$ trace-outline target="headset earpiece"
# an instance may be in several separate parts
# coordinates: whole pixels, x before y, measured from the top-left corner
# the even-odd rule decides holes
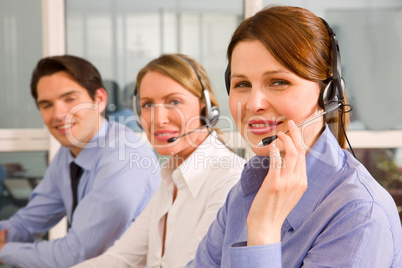
[[[226,69],[225,72],[225,84],[228,95],[230,94],[230,77],[231,75],[230,64],[228,64]]]
[[[189,61],[185,58],[181,56],[178,56],[181,58],[193,69],[198,79],[202,89],[205,101],[205,107],[202,112],[201,115],[201,122],[203,125],[207,125],[209,128],[215,126],[217,123],[219,119],[220,113],[219,108],[216,106],[212,106],[212,104],[208,90],[205,89],[200,76],[199,75],[196,69],[190,61]]]
[[[345,84],[343,79],[341,79],[341,85],[336,85],[335,81],[331,79],[327,85],[324,90],[320,93],[319,102],[320,107],[324,109],[328,112],[329,112],[327,106],[328,105],[330,105],[330,102],[335,102],[339,103],[343,102],[344,98],[345,90]]]
[[[321,18],[322,21],[326,27],[329,35],[332,52],[333,67],[332,69],[333,75],[328,79],[328,83],[324,90],[320,93],[319,102],[320,107],[324,109],[328,113],[335,110],[334,107],[338,107],[343,104],[344,100],[345,90],[345,83],[341,75],[341,62],[340,51],[338,43],[335,37],[335,33],[329,25],[325,20]]]
[[[204,89],[203,92],[204,97],[205,101],[205,107],[203,110],[201,123],[204,124],[208,125],[208,127],[212,127],[216,125],[218,121],[220,114],[219,108],[216,106],[212,106],[212,104],[209,93],[208,91]]]

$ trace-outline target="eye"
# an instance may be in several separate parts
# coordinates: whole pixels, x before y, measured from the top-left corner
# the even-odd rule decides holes
[[[152,103],[150,102],[146,102],[142,104],[141,107],[142,108],[151,108],[152,107]]]
[[[51,104],[43,104],[42,106],[41,104],[39,108],[43,110],[47,109],[51,107]]]
[[[49,108],[53,105],[52,104],[51,102],[44,101],[40,101],[37,105],[39,106],[37,107],[41,110],[44,110]]]
[[[170,100],[169,104],[173,105],[177,105],[181,103],[179,100],[173,99],[174,100]]]
[[[271,85],[271,86],[278,87],[285,86],[290,84],[288,81],[284,80],[276,80],[278,81],[273,81]]]
[[[251,87],[251,83],[243,81],[241,82],[239,82],[234,84],[234,88],[242,88]]]
[[[75,99],[75,97],[68,97],[67,99],[66,97],[66,102],[73,102]]]

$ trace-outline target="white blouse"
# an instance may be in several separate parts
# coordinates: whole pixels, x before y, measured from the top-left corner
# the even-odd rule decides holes
[[[246,161],[229,150],[217,139],[215,132],[209,135],[206,139],[180,166],[173,170],[172,165],[173,158],[163,164],[161,173],[162,181],[157,191],[145,209],[130,226],[119,240],[102,255],[74,266],[75,268],[96,267],[113,267],[117,268],[130,267],[165,267],[169,268],[184,267],[194,256],[199,243],[216,217],[217,212],[223,204],[230,189],[240,178],[241,172]],[[162,256],[162,245],[165,220],[166,220],[166,229],[164,253]],[[177,196],[173,203],[174,183],[177,188]]]

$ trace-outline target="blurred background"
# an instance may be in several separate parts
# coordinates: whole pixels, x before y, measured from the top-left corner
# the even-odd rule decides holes
[[[326,19],[337,35],[340,46],[342,61],[342,74],[346,81],[349,99],[354,108],[348,134],[357,157],[380,183],[391,193],[402,213],[402,7],[402,0],[343,0],[331,1],[309,0],[288,1],[248,0],[185,0],[0,0],[0,219],[8,218],[20,207],[25,205],[32,190],[42,177],[48,164],[59,147],[58,143],[52,139],[43,124],[39,113],[29,91],[29,86],[32,70],[39,59],[45,56],[63,54],[72,54],[86,58],[98,68],[103,78],[109,99],[107,109],[109,118],[126,124],[141,136],[132,111],[132,97],[137,72],[149,61],[163,53],[185,53],[201,62],[212,80],[212,84],[221,106],[221,119],[218,126],[224,131],[224,140],[248,160],[253,154],[237,133],[228,109],[228,100],[223,77],[227,63],[226,48],[234,30],[241,21],[266,5],[280,4],[301,6]]]

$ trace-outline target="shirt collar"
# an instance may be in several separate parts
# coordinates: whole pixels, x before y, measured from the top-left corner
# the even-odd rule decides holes
[[[85,170],[91,170],[95,160],[94,155],[100,150],[106,146],[109,146],[106,141],[106,137],[108,136],[109,126],[109,121],[104,118],[101,126],[97,132],[85,146],[80,152],[76,158],[69,154],[69,163],[74,162],[78,165]]]
[[[216,132],[212,132],[196,149],[185,161],[178,166],[175,170],[169,169],[170,164],[161,171],[161,176],[164,180],[168,187],[172,181],[179,187],[182,185],[186,185],[194,199],[196,198],[202,187],[205,181],[208,176],[208,171],[211,164],[208,158],[216,154],[214,152],[218,146],[214,146],[214,144],[220,144],[220,148],[222,146],[221,142],[218,140]],[[171,158],[169,161],[173,161]]]
[[[325,129],[306,156],[306,160],[308,183],[308,187],[306,191],[295,207],[290,213],[287,218],[288,222],[294,230],[298,229],[304,221],[312,212],[318,204],[322,197],[324,191],[334,175],[338,172],[343,165],[343,151],[326,124]],[[269,157],[256,155],[247,163],[242,173],[241,183],[244,196],[255,195],[260,188],[269,170]]]
[[[269,156],[260,156],[256,155],[246,163],[245,167],[242,172],[241,179],[242,177],[241,183],[244,195],[245,196],[249,195],[254,194],[258,191],[262,184],[268,172],[269,168]]]

